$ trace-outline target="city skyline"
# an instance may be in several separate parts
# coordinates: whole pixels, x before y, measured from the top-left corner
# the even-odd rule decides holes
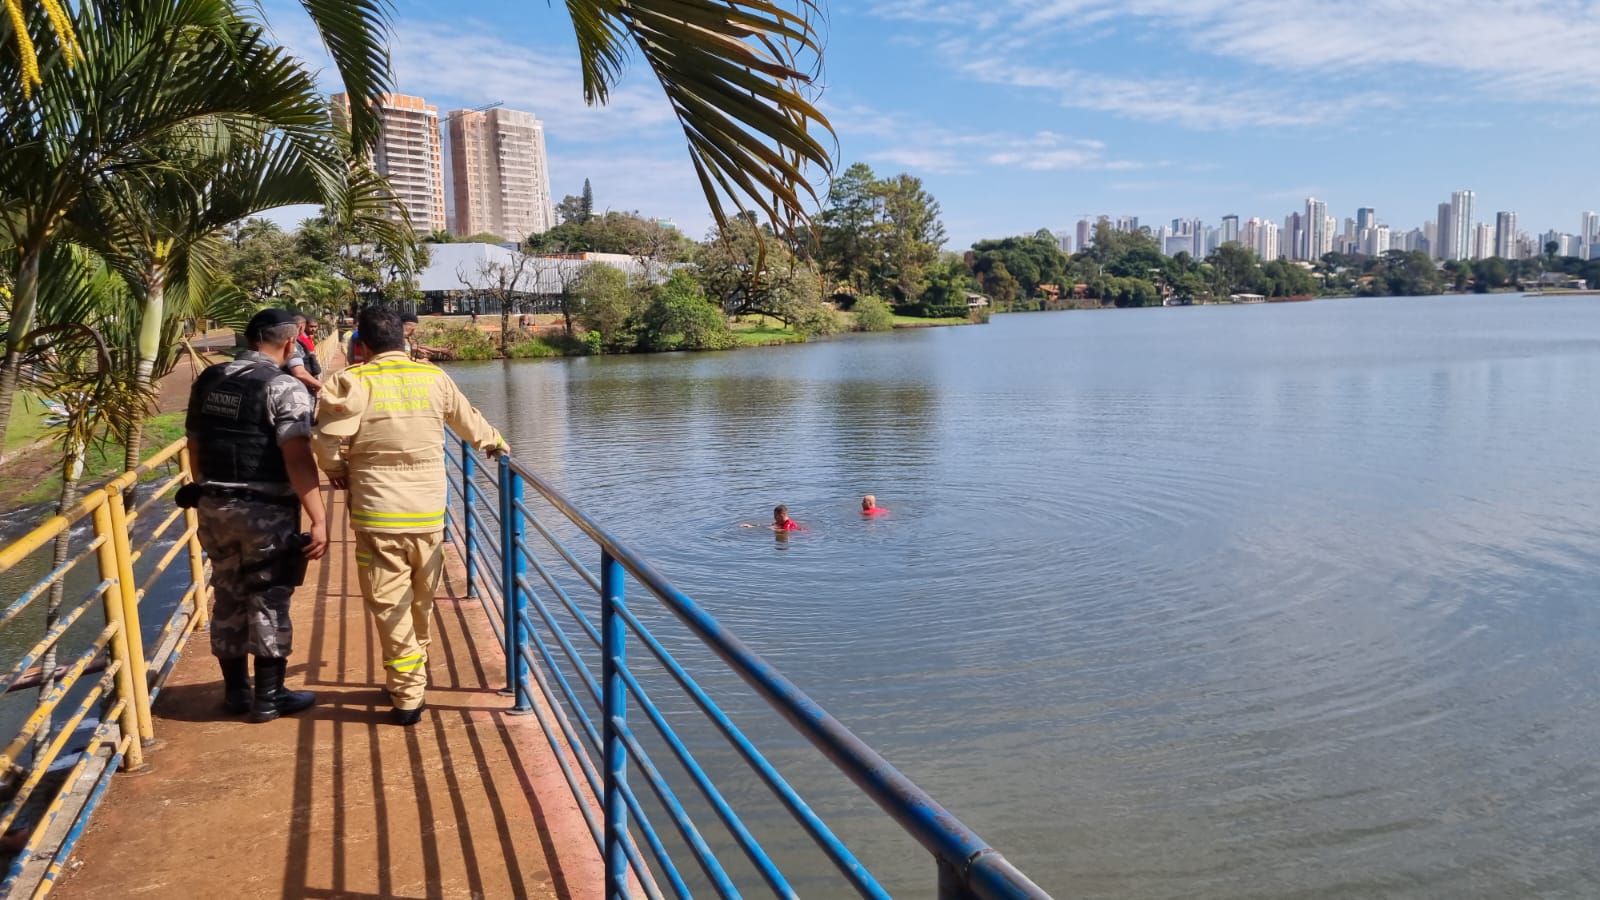
[[[1525,258],[1542,254],[1549,243],[1556,243],[1556,255],[1600,259],[1600,213],[1588,210],[1575,214],[1578,230],[1566,231],[1554,228],[1539,232],[1521,231],[1516,210],[1496,210],[1491,221],[1478,218],[1475,190],[1452,191],[1447,200],[1438,204],[1436,217],[1407,228],[1394,226],[1382,218],[1376,207],[1360,207],[1340,225],[1338,216],[1329,214],[1327,201],[1308,196],[1302,208],[1285,214],[1280,224],[1270,218],[1227,213],[1213,224],[1202,217],[1176,217],[1158,225],[1144,224],[1138,216],[1100,214],[1081,218],[1070,228],[1050,229],[1062,251],[1071,253],[1087,247],[1099,222],[1117,232],[1147,231],[1165,256],[1184,252],[1201,259],[1229,241],[1250,249],[1263,259],[1316,260],[1330,252],[1375,256],[1391,250],[1422,250],[1438,262],[1491,258]]]
[[[1450,17],[1398,0],[1357,0],[1335,12],[1310,0],[1292,0],[1269,16],[1251,5],[1204,0],[1180,6],[1161,0],[1114,4],[1106,0],[865,0],[830,6],[824,109],[838,130],[838,168],[863,160],[882,174],[911,173],[940,201],[953,250],[984,238],[1071,227],[1085,213],[1135,214],[1150,222],[1197,216],[1215,224],[1225,213],[1281,219],[1309,196],[1325,200],[1344,218],[1360,206],[1376,207],[1395,228],[1435,219],[1437,204],[1462,185],[1474,186],[1479,220],[1514,209],[1526,231],[1574,231],[1576,215],[1600,202],[1568,187],[1542,159],[1577,153],[1600,132],[1600,110],[1589,87],[1600,74],[1600,58],[1589,53],[1600,27],[1553,0]],[[552,198],[576,193],[591,178],[599,207],[673,218],[692,236],[702,237],[711,221],[673,114],[647,73],[634,66],[613,91],[608,109],[586,108],[573,43],[562,12],[499,0],[449,5],[396,0],[393,54],[398,89],[427,97],[444,109],[471,108],[496,100],[536,112],[546,125]],[[285,9],[276,36],[322,69],[326,89],[340,89],[320,47],[288,0],[265,0],[268,10]],[[1523,35],[1527,40],[1486,42],[1482,34]],[[1384,21],[1381,31],[1358,23]]]

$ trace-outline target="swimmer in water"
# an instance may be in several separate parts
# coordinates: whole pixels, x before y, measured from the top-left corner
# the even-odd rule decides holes
[[[774,508],[773,519],[771,526],[772,530],[780,532],[799,531],[806,530],[788,516],[787,507],[780,504]],[[740,527],[750,528],[758,526],[747,523],[742,523]]]
[[[862,515],[868,517],[876,517],[888,514],[888,510],[878,506],[874,495],[868,494],[862,498]]]
[[[788,515],[786,506],[780,504],[774,508],[772,529],[776,531],[799,531],[804,530]]]

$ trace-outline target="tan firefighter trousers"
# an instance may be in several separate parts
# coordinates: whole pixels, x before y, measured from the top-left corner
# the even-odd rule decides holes
[[[359,581],[366,606],[375,624],[382,649],[387,687],[395,707],[410,710],[423,705],[427,683],[427,653],[430,642],[434,594],[440,579],[443,557],[440,532],[391,534],[357,531],[356,554]]]

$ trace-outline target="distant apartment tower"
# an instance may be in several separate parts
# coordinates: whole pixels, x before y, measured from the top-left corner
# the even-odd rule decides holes
[[[1496,233],[1495,228],[1485,223],[1480,223],[1473,228],[1473,247],[1472,258],[1476,260],[1481,259],[1486,259],[1495,255]]]
[[[1444,260],[1459,260],[1469,258],[1472,252],[1474,204],[1475,194],[1469,190],[1452,192],[1449,208],[1449,228],[1444,227],[1445,222],[1441,221],[1441,241],[1444,246]]]
[[[1220,244],[1235,243],[1240,243],[1241,237],[1239,217],[1233,214],[1223,216],[1220,237]]]
[[[1377,227],[1376,213],[1374,208],[1361,208],[1357,210],[1356,223],[1356,234]]]
[[[422,235],[447,228],[438,110],[420,97],[394,94],[380,95],[377,109],[381,133],[371,158],[376,171],[386,178],[399,203],[405,210],[415,231]],[[350,105],[349,94],[339,93],[331,96],[335,120],[348,127]]]
[[[1058,248],[1062,253],[1070,255],[1073,251],[1073,237],[1071,233],[1064,231],[1057,231],[1052,233],[1056,241]]]
[[[1582,254],[1585,258],[1593,258],[1594,254],[1590,248],[1595,244],[1600,242],[1600,216],[1591,211],[1584,211],[1581,218],[1579,238],[1583,245],[1583,251],[1589,251]]]
[[[1449,202],[1439,204],[1437,211],[1437,220],[1433,233],[1429,235],[1430,244],[1433,250],[1433,258],[1440,260],[1453,258],[1447,255],[1448,235],[1453,231],[1452,218],[1452,206]]]
[[[447,114],[453,209],[453,234],[458,237],[484,233],[494,234],[505,240],[521,242],[530,235],[547,231],[554,225],[543,123],[531,113],[503,108],[494,108],[483,111],[459,110]]]
[[[1076,226],[1076,244],[1080,251],[1086,250],[1091,246],[1093,233],[1091,222],[1086,218],[1079,220]]]
[[[1301,214],[1297,212],[1288,215],[1285,219],[1283,228],[1280,234],[1280,242],[1283,255],[1292,260],[1304,259],[1304,226]]]
[[[1496,219],[1494,249],[1493,255],[1507,260],[1519,258],[1517,226],[1516,212],[1497,212]]]
[[[1309,197],[1306,201],[1305,220],[1303,224],[1305,235],[1305,250],[1301,258],[1312,261],[1320,260],[1326,253],[1331,252],[1333,244],[1332,228],[1325,203]]]
[[[1279,257],[1279,230],[1276,224],[1270,221],[1253,218],[1246,225],[1245,243],[1262,261],[1276,261]]]

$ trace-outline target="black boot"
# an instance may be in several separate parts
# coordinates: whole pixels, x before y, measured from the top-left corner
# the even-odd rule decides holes
[[[288,660],[282,658],[269,658],[257,656],[255,660],[255,674],[254,701],[251,708],[250,721],[256,723],[270,722],[282,715],[290,715],[307,709],[315,703],[315,694],[307,691],[288,691],[282,686]]]
[[[228,714],[237,715],[248,713],[251,709],[252,696],[249,675],[249,659],[244,657],[229,659],[219,659],[225,690],[223,708]]]

